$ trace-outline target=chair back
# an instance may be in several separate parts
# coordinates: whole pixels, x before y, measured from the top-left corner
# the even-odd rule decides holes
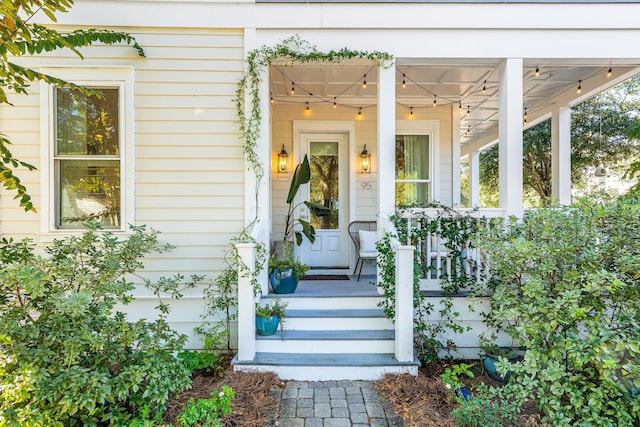
[[[348,228],[349,234],[354,244],[356,249],[356,253],[359,253],[360,249],[359,230],[373,231],[377,231],[377,221],[354,221],[349,224]]]

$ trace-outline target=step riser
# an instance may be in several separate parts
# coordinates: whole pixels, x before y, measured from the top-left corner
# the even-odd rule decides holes
[[[285,331],[285,340],[256,340],[256,351],[267,353],[303,353],[308,354],[345,353],[394,353],[394,340],[376,340],[372,341],[364,340],[353,341],[345,340],[287,340]]]
[[[380,308],[376,305],[383,299],[378,297],[339,298],[325,297],[327,298],[313,297],[287,297],[282,295],[274,297],[282,299],[282,303],[287,303],[287,309],[329,310],[344,309],[351,309],[355,310],[360,309],[375,309]],[[272,296],[264,296],[260,299],[262,305],[272,301]]]
[[[327,366],[276,366],[254,365],[243,365],[241,366],[234,366],[234,370],[244,372],[274,372],[280,379],[287,380],[313,381],[348,380],[378,380],[383,378],[385,374],[400,374],[407,373],[413,376],[418,376],[418,366],[375,366],[371,367],[363,366],[347,366],[343,367]]]
[[[343,318],[297,318],[287,317],[285,320],[285,331],[288,330],[390,330],[394,328],[393,324],[386,318],[351,318],[347,317]]]

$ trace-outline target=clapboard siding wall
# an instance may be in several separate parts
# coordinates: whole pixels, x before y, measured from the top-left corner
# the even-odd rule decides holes
[[[167,254],[149,256],[145,260],[145,275],[153,279],[174,274],[204,274],[211,282],[223,266],[223,257],[231,239],[242,229],[244,216],[244,163],[234,101],[236,88],[244,67],[243,30],[144,28],[114,28],[132,33],[145,51],[146,58],[138,58],[134,49],[124,46],[95,46],[82,50],[85,61],[63,52],[26,59],[22,63],[29,66],[109,67],[126,65],[134,68],[135,133],[135,223],[161,231],[161,240],[177,247]],[[40,158],[40,107],[39,86],[35,83],[29,96],[11,96],[14,107],[0,106],[0,128],[14,143],[13,151],[18,157],[37,166],[48,160]],[[33,196],[38,213],[25,216],[10,193],[0,191],[0,225],[3,236],[18,239],[29,236],[38,240],[41,216],[46,210],[40,204],[40,179],[49,179],[38,172],[20,172],[20,176]],[[188,293],[189,298],[175,307],[181,313],[172,315],[173,325],[179,331],[190,334],[202,311],[201,288]],[[143,287],[136,290],[138,300],[126,309],[135,317],[152,317],[154,304],[149,300]],[[39,243],[43,245],[52,240],[50,235],[41,237]],[[198,348],[199,342],[192,337],[190,345]],[[186,303],[189,309],[179,309]]]

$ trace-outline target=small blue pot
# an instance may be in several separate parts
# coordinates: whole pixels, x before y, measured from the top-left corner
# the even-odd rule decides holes
[[[298,281],[295,276],[293,268],[292,267],[282,270],[275,268],[270,271],[269,276],[270,283],[274,293],[279,294],[289,294],[294,293],[298,285]]]
[[[483,365],[489,377],[496,381],[503,383],[507,383],[509,378],[512,373],[513,372],[509,370],[503,377],[497,370],[496,365],[500,357],[492,354],[485,354],[483,361]],[[511,362],[515,362],[519,359],[515,358],[510,358],[509,361]]]
[[[274,335],[278,327],[279,323],[279,317],[274,315],[267,318],[258,316],[256,316],[256,328],[258,335],[265,336],[269,336]]]

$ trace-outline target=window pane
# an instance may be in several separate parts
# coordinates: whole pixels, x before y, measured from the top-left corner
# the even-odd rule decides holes
[[[316,229],[337,229],[339,224],[339,169],[338,142],[310,142],[310,165],[311,169],[310,192],[310,201],[317,204],[330,208],[330,212],[327,216],[318,217],[312,213],[310,217],[311,225]]]
[[[102,98],[85,95],[76,90],[63,88],[56,88],[56,155],[110,155],[115,156],[119,155],[118,136],[118,88],[101,88]]]
[[[104,228],[120,228],[120,162],[116,160],[101,161],[97,160],[58,160],[60,191],[58,202],[58,226],[62,228],[81,228],[83,222],[91,220],[100,222]]]
[[[401,182],[396,184],[396,206],[401,206],[418,203],[422,204],[427,203],[430,201],[429,193],[430,183],[407,183]]]
[[[396,179],[403,180],[429,180],[429,144],[428,135],[398,135],[396,138]]]

